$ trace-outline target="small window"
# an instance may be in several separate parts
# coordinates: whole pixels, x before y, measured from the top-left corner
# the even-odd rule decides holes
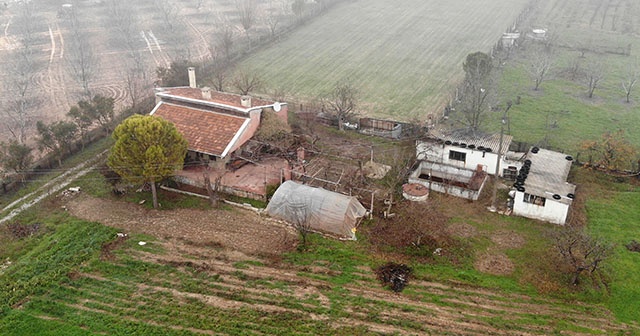
[[[451,150],[449,153],[449,158],[450,160],[463,161],[463,162],[466,161],[466,153],[462,152],[459,152]]]
[[[513,180],[515,180],[517,176],[517,167],[513,166],[509,166],[508,168],[504,169],[503,170],[503,178]]]
[[[545,206],[545,201],[547,200],[543,197],[540,197],[526,193],[525,192],[523,201],[526,203],[528,203],[540,206]]]

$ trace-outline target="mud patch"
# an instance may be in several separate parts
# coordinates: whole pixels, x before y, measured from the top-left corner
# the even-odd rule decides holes
[[[505,254],[496,252],[486,252],[478,255],[474,266],[478,271],[489,274],[496,275],[507,275],[511,274],[514,270],[514,265],[512,261]]]

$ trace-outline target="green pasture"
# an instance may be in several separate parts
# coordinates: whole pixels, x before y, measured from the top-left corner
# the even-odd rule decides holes
[[[477,51],[488,51],[525,6],[528,1],[520,0],[500,3],[492,0],[470,1],[457,0],[444,2],[432,0],[425,1],[409,0],[399,3],[383,0],[345,2],[284,37],[281,41],[249,57],[241,66],[254,69],[262,75],[266,83],[266,95],[277,89],[287,93],[287,100],[295,102],[308,102],[327,95],[338,81],[350,80],[360,92],[358,112],[371,116],[404,120],[425,120],[429,113],[441,113],[443,108],[450,100],[456,86],[463,74],[462,63],[467,54]]]
[[[578,0],[561,1],[542,1],[531,25],[548,29],[553,63],[549,74],[538,91],[534,91],[534,81],[528,70],[531,66],[535,51],[545,49],[541,43],[528,40],[506,61],[504,67],[498,68],[498,102],[502,108],[508,100],[515,102],[519,96],[521,103],[514,105],[509,112],[510,129],[516,140],[543,145],[577,155],[581,143],[586,140],[598,140],[603,133],[624,130],[626,138],[636,147],[640,146],[640,134],[636,131],[640,123],[640,88],[637,84],[631,95],[631,102],[627,104],[622,84],[631,72],[640,71],[640,24],[637,19],[640,12],[640,5],[637,1],[604,2],[598,1],[587,4]],[[604,76],[591,98],[587,98],[587,69],[591,63],[604,64]],[[501,111],[491,112],[485,126],[492,131],[499,130]],[[575,74],[570,71],[577,63],[579,68]]]

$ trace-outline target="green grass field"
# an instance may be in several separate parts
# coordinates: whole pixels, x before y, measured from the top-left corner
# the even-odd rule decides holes
[[[463,73],[462,63],[467,54],[477,51],[488,51],[525,6],[526,0],[503,2],[488,0],[470,2],[461,0],[447,1],[429,1],[407,0],[400,4],[384,0],[346,2],[287,36],[278,43],[249,57],[241,66],[257,69],[263,76],[268,90],[282,89],[293,102],[308,102],[328,94],[337,81],[350,80],[360,91],[358,111],[365,115],[403,120],[425,120],[429,113],[442,113]]]
[[[636,19],[640,13],[640,4],[635,1],[606,2],[602,1],[587,3],[575,0],[563,1],[542,1],[532,25],[547,28],[551,37],[551,49],[553,64],[548,79],[543,82],[539,91],[533,91],[534,82],[526,68],[531,66],[531,53],[542,48],[541,44],[528,40],[507,62],[500,75],[498,99],[503,102],[521,97],[522,104],[513,106],[509,112],[512,133],[517,140],[535,144],[544,144],[555,149],[576,155],[583,140],[598,140],[603,133],[624,130],[627,141],[640,148],[640,134],[636,130],[640,122],[640,88],[636,86],[631,95],[631,103],[626,102],[622,83],[631,71],[640,71],[639,57],[640,53],[640,22]],[[605,76],[595,91],[593,98],[588,98],[585,74],[588,64],[593,62],[605,64]],[[498,130],[500,113],[492,113],[487,124],[489,129]],[[567,73],[577,61],[580,69],[575,77]],[[629,51],[630,55],[619,54]],[[582,56],[581,48],[586,50]]]

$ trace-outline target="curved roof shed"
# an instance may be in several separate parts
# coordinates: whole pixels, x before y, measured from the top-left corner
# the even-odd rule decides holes
[[[355,240],[355,229],[361,218],[368,212],[356,198],[338,193],[297,183],[293,181],[286,181],[277,189],[268,205],[266,210],[269,215],[294,224],[302,220],[308,221],[311,230],[336,236],[343,239]]]

